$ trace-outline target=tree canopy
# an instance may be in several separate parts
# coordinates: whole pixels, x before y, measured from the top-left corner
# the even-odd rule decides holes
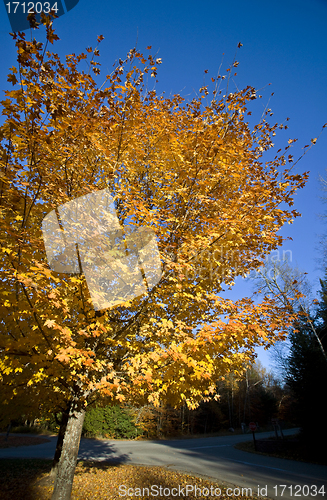
[[[78,413],[99,393],[116,401],[132,400],[135,404],[167,402],[175,407],[184,401],[191,407],[214,392],[217,379],[232,371],[239,372],[255,357],[254,348],[259,345],[268,346],[284,336],[290,323],[290,310],[267,297],[260,305],[248,298],[233,302],[220,295],[225,286],[232,286],[235,279],[258,267],[264,255],[283,243],[277,231],[300,214],[292,208],[295,191],[305,185],[308,174],[291,174],[292,157],[285,158],[289,144],[270,161],[263,162],[264,153],[273,147],[273,137],[280,125],[267,123],[268,110],[252,131],[246,120],[249,102],[257,98],[254,87],[227,93],[224,76],[219,76],[189,101],[179,95],[167,97],[149,89],[151,80],[156,78],[161,59],[152,56],[148,46],[146,56],[134,48],[117,64],[100,87],[96,81],[100,73],[99,50],[90,48],[80,55],[69,54],[64,61],[47,49],[57,38],[49,18],[45,20],[48,42],[26,41],[24,33],[13,34],[17,49],[17,66],[10,69],[8,80],[13,86],[2,103],[5,120],[0,129],[1,180],[0,189],[1,225],[1,249],[0,364],[2,381],[7,399],[26,391],[26,384],[35,394],[35,401],[48,398],[49,404],[58,406],[72,400],[71,415]],[[42,221],[52,211],[57,214],[63,205],[102,190],[111,194],[121,228],[120,245],[126,243],[127,229],[147,228],[155,234],[161,263],[161,280],[141,295],[96,311],[82,268],[73,273],[55,272],[47,261],[42,230]],[[79,237],[92,234],[92,222],[91,218],[81,225]],[[109,253],[113,248],[108,238],[104,243]],[[79,68],[89,60],[89,72]],[[231,74],[236,62],[226,73]]]

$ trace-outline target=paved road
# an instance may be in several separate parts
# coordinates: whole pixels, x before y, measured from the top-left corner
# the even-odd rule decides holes
[[[238,442],[250,440],[251,435],[233,435],[220,437],[162,441],[122,441],[82,439],[78,458],[101,461],[108,460],[124,463],[165,466],[171,469],[207,476],[212,479],[221,481],[231,486],[230,494],[236,486],[241,489],[234,492],[242,498],[242,488],[251,488],[253,496],[257,495],[259,486],[262,496],[280,500],[292,500],[308,498],[327,499],[327,466],[322,466],[248,453],[238,450],[232,446]],[[16,448],[0,449],[0,458],[18,457],[31,458],[53,458],[56,441],[56,437],[50,437],[50,443]],[[319,489],[323,486],[325,494],[315,494],[314,485]],[[273,433],[260,433],[260,438],[270,437]],[[295,429],[284,431],[285,435],[294,433]],[[286,485],[285,491],[280,485]],[[243,496],[247,495],[244,489]]]

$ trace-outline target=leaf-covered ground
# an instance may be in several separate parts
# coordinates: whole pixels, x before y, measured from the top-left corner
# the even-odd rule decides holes
[[[72,496],[72,500],[119,500],[123,498],[137,500],[185,498],[189,500],[202,499],[229,499],[234,500],[239,499],[241,495],[225,495],[226,487],[211,480],[177,472],[163,467],[156,467],[112,464],[95,462],[79,462],[75,474]],[[47,460],[15,459],[4,460],[0,458],[1,500],[50,500],[53,487],[53,481],[50,477],[51,461]],[[185,488],[188,485],[201,489],[201,494],[198,489],[196,494]],[[253,496],[243,496],[242,500],[254,500],[259,497]],[[150,487],[154,485],[156,489],[151,492],[159,495],[151,495]],[[222,491],[220,495],[215,494],[216,487]],[[143,488],[149,488],[149,496],[146,490],[142,493]],[[130,488],[129,493],[126,488]],[[176,495],[179,490],[180,494]]]

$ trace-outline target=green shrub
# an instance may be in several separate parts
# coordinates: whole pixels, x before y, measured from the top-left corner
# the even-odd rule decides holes
[[[87,437],[93,437],[100,436],[110,438],[130,439],[135,438],[138,434],[138,430],[135,425],[133,416],[131,411],[122,409],[118,406],[106,406],[104,407],[97,407],[89,409],[86,413],[83,428],[83,435]]]

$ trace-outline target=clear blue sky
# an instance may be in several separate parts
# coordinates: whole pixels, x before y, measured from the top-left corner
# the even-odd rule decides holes
[[[208,69],[208,76],[216,76],[223,57],[221,75],[233,60],[238,41],[244,45],[238,52],[237,59],[239,63],[234,81],[239,89],[249,85],[261,89],[262,99],[255,102],[253,116],[259,120],[271,93],[275,92],[268,106],[275,112],[271,122],[282,122],[289,116],[289,130],[280,132],[275,146],[284,146],[289,138],[298,139],[292,152],[295,158],[302,154],[302,147],[319,134],[323,124],[327,122],[327,0],[298,0],[252,1],[236,0],[232,2],[171,0],[151,2],[141,1],[80,0],[77,6],[54,22],[54,26],[61,40],[55,44],[55,51],[63,56],[68,53],[79,53],[89,46],[96,47],[96,37],[101,34],[105,37],[100,46],[103,76],[111,71],[114,61],[119,57],[124,58],[129,49],[137,45],[142,52],[149,44],[164,62],[159,68],[157,92],[180,93],[186,97],[199,89],[203,83],[204,70]],[[311,171],[307,186],[296,195],[295,207],[303,216],[280,231],[283,236],[291,236],[293,240],[285,243],[284,249],[292,251],[292,261],[307,273],[316,290],[318,287],[318,278],[324,276],[317,260],[321,257],[320,235],[327,232],[327,227],[318,216],[327,210],[321,199],[322,193],[319,182],[319,175],[327,177],[327,127],[317,143],[296,167],[296,172]],[[0,91],[10,88],[11,84],[6,81],[8,70],[16,61],[15,47],[9,35],[11,29],[4,4],[0,18],[0,44],[1,48]],[[251,292],[251,285],[239,279],[229,296],[236,299]],[[260,352],[260,359],[266,366],[270,360]]]

